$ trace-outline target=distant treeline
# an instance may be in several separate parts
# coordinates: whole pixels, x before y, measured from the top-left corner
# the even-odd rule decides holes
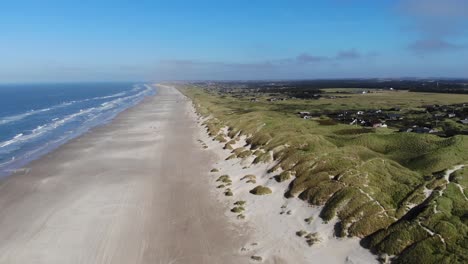
[[[455,93],[462,94],[468,94],[468,80],[464,79],[378,79],[332,79],[328,80],[314,80],[292,81],[257,81],[235,82],[223,82],[224,85],[234,87],[241,87],[251,89],[255,89],[260,92],[283,93],[302,95],[319,94],[319,89],[332,88],[351,88],[374,89],[388,89],[392,88],[396,90],[409,90],[415,92]]]

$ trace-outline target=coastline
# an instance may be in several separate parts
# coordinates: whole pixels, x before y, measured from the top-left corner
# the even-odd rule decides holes
[[[98,127],[66,143],[55,150],[28,164],[27,169],[18,172],[0,181],[0,224],[0,263],[172,263],[248,263],[248,259],[238,251],[248,240],[249,232],[241,233],[239,229],[228,224],[228,219],[223,214],[223,206],[215,200],[210,192],[206,169],[216,160],[213,154],[201,148],[196,141],[197,125],[191,114],[191,103],[174,88],[161,87],[157,95],[145,98],[143,102],[122,112],[109,123]]]
[[[39,159],[43,156],[57,149],[63,145],[92,131],[92,130],[106,125],[113,121],[117,116],[143,102],[148,97],[154,96],[156,92],[156,88],[154,85],[146,84],[141,84],[148,89],[140,92],[142,96],[138,97],[136,101],[131,102],[124,107],[112,113],[98,119],[99,121],[86,125],[82,124],[74,129],[67,132],[66,134],[37,146],[36,148],[23,153],[19,156],[14,156],[8,161],[0,164],[0,180],[16,173],[17,172],[24,172],[28,170],[23,167],[30,165],[28,164]],[[41,129],[48,124],[40,126]],[[46,108],[46,110],[54,108],[53,106],[50,108]],[[21,136],[24,134],[17,134],[17,136]]]
[[[361,246],[359,238],[335,238],[334,233],[335,219],[327,223],[322,220],[319,216],[322,207],[311,205],[297,198],[285,198],[284,192],[292,179],[281,182],[277,182],[274,177],[282,171],[268,172],[277,163],[273,162],[253,164],[255,156],[251,155],[244,158],[231,158],[233,151],[224,148],[225,144],[208,134],[207,129],[203,122],[209,118],[201,116],[194,108],[193,113],[198,119],[199,136],[204,146],[215,153],[218,159],[213,168],[217,171],[210,172],[210,183],[212,192],[225,207],[225,214],[231,221],[232,225],[253,230],[252,239],[259,245],[253,246],[246,245],[243,249],[245,255],[261,257],[264,263],[314,263],[318,261],[322,263],[378,263],[377,256]],[[236,140],[231,149],[243,147],[249,150],[249,145],[246,141],[246,136],[229,137],[227,127],[220,132],[228,140]],[[272,189],[272,194],[262,195],[254,195],[249,192],[256,186],[264,186]],[[231,211],[237,201],[245,202],[245,210],[241,213],[245,219],[239,219],[237,214]],[[307,234],[317,234],[317,242],[309,246],[306,238]],[[225,186],[218,179],[224,175],[229,175],[229,184]],[[247,182],[249,176],[254,175],[254,183]],[[233,196],[226,196],[226,189],[231,192]]]

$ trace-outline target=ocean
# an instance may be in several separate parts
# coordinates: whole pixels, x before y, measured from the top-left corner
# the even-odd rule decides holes
[[[112,119],[119,113],[143,100],[146,96],[154,94],[155,90],[151,86],[144,84],[118,83],[89,83],[83,84],[77,83],[75,84],[22,84],[0,85],[0,176],[5,176],[24,166],[29,162],[49,152],[64,143],[86,132],[93,127],[104,124]]]

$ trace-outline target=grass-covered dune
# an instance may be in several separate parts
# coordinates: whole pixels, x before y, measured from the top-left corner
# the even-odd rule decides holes
[[[254,162],[275,162],[271,172],[282,169],[276,178],[278,182],[292,179],[285,193],[285,197],[297,197],[314,205],[323,206],[321,217],[324,221],[339,220],[335,227],[336,235],[342,237],[351,236],[363,238],[363,244],[378,254],[396,256],[391,260],[396,263],[468,263],[468,201],[467,197],[468,179],[468,169],[457,171],[446,182],[442,172],[454,166],[468,163],[468,136],[458,135],[447,139],[428,134],[400,133],[391,128],[367,129],[331,122],[325,117],[312,120],[303,120],[295,114],[299,111],[309,111],[319,115],[320,112],[350,109],[390,108],[395,106],[411,108],[417,108],[422,104],[447,102],[452,103],[468,102],[468,95],[426,94],[399,93],[389,96],[385,94],[366,97],[351,97],[334,100],[305,100],[293,99],[277,102],[269,102],[262,98],[252,103],[248,97],[235,97],[208,89],[186,85],[179,87],[182,92],[192,99],[199,113],[208,118],[204,124],[213,138],[230,146],[241,135],[246,136],[248,146],[232,150],[232,157],[244,158],[251,155],[255,156]],[[222,132],[224,127],[229,127],[226,135]]]

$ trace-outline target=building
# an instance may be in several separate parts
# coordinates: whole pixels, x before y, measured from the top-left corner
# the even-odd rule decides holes
[[[465,125],[468,125],[468,118],[463,119],[465,120],[460,120],[459,122]]]

